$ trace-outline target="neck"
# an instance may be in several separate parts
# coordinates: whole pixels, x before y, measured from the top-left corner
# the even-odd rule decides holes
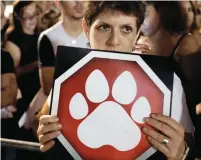
[[[72,17],[68,16],[67,16],[63,14],[62,17],[61,21],[65,31],[69,36],[77,38],[75,37],[77,37],[83,32],[82,25],[82,19],[76,19]]]
[[[23,28],[23,31],[25,34],[32,35],[34,34],[34,31],[32,30],[28,30],[30,29]]]
[[[163,56],[170,56],[176,44],[178,39],[179,39],[180,36],[178,35],[172,35],[166,31],[162,29],[158,29],[160,30],[152,36],[150,36],[151,42],[152,40],[153,49],[156,54],[156,55]]]
[[[2,16],[1,19],[1,30],[5,25],[7,20],[5,16]]]

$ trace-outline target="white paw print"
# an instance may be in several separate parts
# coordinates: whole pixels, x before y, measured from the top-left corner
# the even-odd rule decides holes
[[[90,101],[94,103],[98,103],[98,107],[94,111],[89,114],[89,107],[85,98],[81,93],[76,93],[71,99],[69,107],[70,113],[73,118],[77,120],[83,120],[78,127],[77,132],[78,137],[81,142],[87,146],[91,148],[98,148],[105,145],[110,145],[120,151],[127,151],[132,149],[136,147],[139,143],[141,139],[141,133],[140,129],[136,123],[144,123],[143,119],[148,116],[151,112],[151,108],[147,98],[141,97],[135,101],[133,105],[129,115],[122,106],[127,105],[134,101],[137,93],[137,85],[135,80],[132,74],[128,71],[124,71],[115,81],[112,88],[112,95],[115,101],[106,101],[110,93],[110,88],[107,80],[103,73],[99,70],[94,70],[88,77],[86,81],[85,88],[86,93],[87,97]]]

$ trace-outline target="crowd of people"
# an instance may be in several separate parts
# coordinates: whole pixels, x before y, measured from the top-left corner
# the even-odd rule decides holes
[[[62,127],[57,116],[49,115],[49,110],[54,73],[55,61],[58,45],[70,46],[103,50],[126,52],[132,52],[140,54],[146,54],[158,56],[167,56],[173,59],[180,84],[185,96],[181,102],[184,117],[190,117],[187,123],[186,118],[178,120],[161,115],[152,115],[146,119],[146,123],[155,129],[142,128],[142,131],[148,136],[148,140],[151,145],[158,150],[150,159],[169,159],[173,160],[188,159],[201,159],[201,83],[201,67],[200,63],[201,57],[201,5],[196,1],[85,1],[26,1],[16,0],[13,4],[13,10],[12,14],[9,18],[5,17],[4,13],[6,6],[6,2],[1,0],[1,56],[2,60],[1,81],[1,137],[6,138],[37,142],[41,144],[40,150],[45,153],[33,154],[30,152],[15,150],[16,155],[14,159],[43,159],[47,156],[49,160],[56,157],[46,155],[51,150],[55,143],[54,138],[61,134],[60,130]],[[19,120],[25,112],[26,118],[24,123],[19,127]],[[168,137],[169,144],[165,145],[160,142],[163,142],[164,137]],[[3,156],[6,156],[7,148],[2,148]],[[60,159],[62,155],[57,155],[57,159]],[[190,149],[187,154],[188,147]]]

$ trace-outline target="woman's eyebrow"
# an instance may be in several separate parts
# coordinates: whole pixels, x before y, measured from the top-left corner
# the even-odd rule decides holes
[[[123,24],[122,26],[133,26],[135,24],[129,23],[125,23],[127,24]]]

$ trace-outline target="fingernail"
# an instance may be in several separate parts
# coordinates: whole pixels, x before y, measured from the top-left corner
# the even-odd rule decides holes
[[[55,134],[60,135],[62,133],[59,131]]]
[[[146,129],[148,128],[144,127],[142,128],[143,132],[146,132],[148,130]]]
[[[152,117],[156,117],[156,115],[152,113],[151,116]]]
[[[60,124],[57,126],[60,128],[62,128],[62,125]]]
[[[151,137],[148,136],[148,140],[151,140]]]
[[[144,121],[147,122],[149,121],[149,118],[144,118]]]

